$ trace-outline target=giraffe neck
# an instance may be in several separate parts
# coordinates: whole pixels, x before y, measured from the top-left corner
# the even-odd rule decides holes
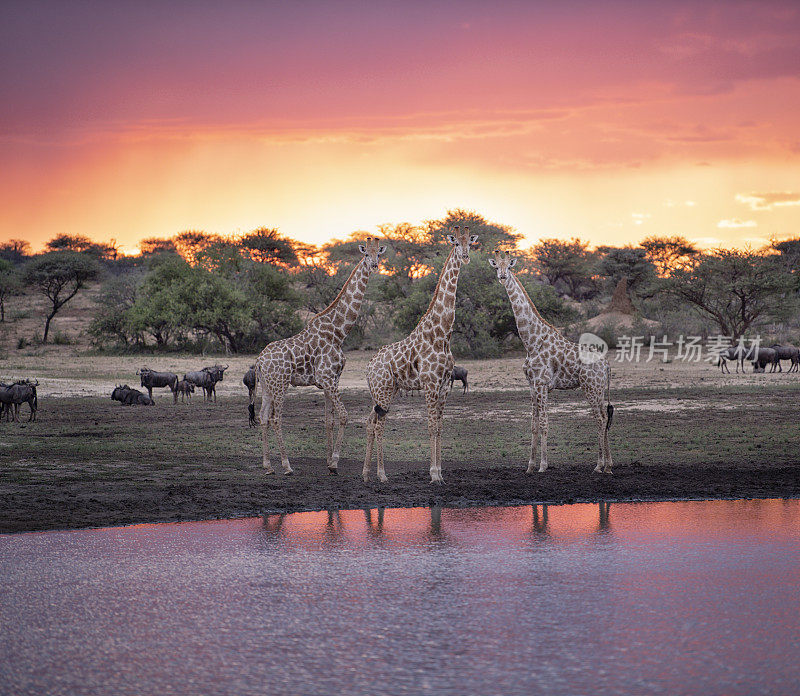
[[[434,333],[444,336],[449,343],[451,337],[455,314],[455,301],[459,272],[462,262],[461,254],[457,253],[455,246],[451,251],[445,263],[428,309],[416,328],[432,329]]]
[[[366,258],[363,259],[356,265],[337,296],[327,308],[318,314],[315,318],[324,318],[331,322],[335,336],[338,342],[343,342],[356,322],[365,293],[370,272]]]
[[[508,271],[506,279],[502,281],[512,306],[520,338],[527,350],[538,345],[549,330],[555,330],[552,326],[542,318],[529,296],[520,282],[511,271]]]

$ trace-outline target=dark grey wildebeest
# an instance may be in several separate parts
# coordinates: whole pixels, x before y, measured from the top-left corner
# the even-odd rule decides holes
[[[184,376],[184,380],[191,382],[204,390],[204,401],[211,401],[213,395],[213,400],[216,401],[216,393],[215,389],[216,383],[223,380],[224,376],[224,372],[229,366],[213,365],[215,366],[205,367],[198,371],[187,372]]]
[[[4,384],[0,385],[0,419],[4,413],[7,420],[12,420],[19,423],[19,416],[20,408],[23,403],[28,403],[30,410],[28,421],[35,421],[38,408],[38,399],[36,389],[38,385],[38,380],[34,382],[27,380],[19,380],[11,384]]]
[[[127,385],[118,385],[112,392],[111,399],[119,401],[124,405],[128,406],[133,405],[154,405],[154,401],[146,395],[138,390],[131,388]]]
[[[776,352],[774,361],[772,371],[782,372],[781,360],[790,360],[790,365],[788,372],[796,372],[800,370],[800,349],[790,345],[785,345],[775,344],[770,347]]]
[[[7,420],[10,420],[13,415],[13,394],[12,390],[13,384],[0,383],[0,420],[5,415]]]
[[[141,378],[141,386],[147,388],[150,400],[153,396],[152,392],[153,388],[159,388],[168,387],[172,391],[174,399],[174,403],[177,403],[178,395],[176,390],[176,386],[179,380],[176,374],[169,372],[157,372],[152,370],[147,367],[144,367],[136,372]]]
[[[722,372],[731,373],[727,365],[727,361],[736,361],[736,371],[738,374],[740,365],[743,374],[745,371],[744,364],[745,360],[753,361],[757,359],[757,354],[760,349],[758,345],[752,345],[748,347],[741,345],[732,346],[723,351],[719,355],[719,360],[718,364]]]
[[[195,390],[195,385],[190,382],[186,380],[181,380],[177,382],[176,390],[176,394],[180,393],[182,402],[186,402],[190,401],[191,395]]]
[[[466,394],[468,387],[468,372],[465,368],[458,366],[454,366],[450,378],[450,387],[452,388],[454,381],[458,380],[462,382],[463,388],[463,394]]]
[[[250,427],[255,427],[257,423],[255,416],[254,403],[257,378],[256,366],[254,363],[244,375],[242,382],[248,389],[249,405],[249,423]]]
[[[771,348],[759,348],[756,359],[752,360],[753,372],[758,373],[764,373],[767,365],[772,365],[774,371],[775,351]]]

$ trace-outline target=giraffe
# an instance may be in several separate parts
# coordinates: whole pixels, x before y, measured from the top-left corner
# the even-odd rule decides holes
[[[455,314],[455,300],[459,271],[462,264],[469,263],[469,247],[477,242],[477,235],[470,235],[467,227],[454,227],[446,238],[453,247],[445,263],[428,309],[412,332],[402,340],[383,347],[368,363],[366,374],[373,404],[367,423],[367,443],[363,474],[364,482],[368,481],[373,448],[377,444],[377,478],[382,482],[387,481],[383,457],[383,433],[390,404],[398,390],[423,390],[428,416],[428,428],[430,440],[430,470],[431,482],[442,482],[441,467],[441,440],[442,416],[449,388],[449,380],[454,364],[450,343]]]
[[[358,246],[362,258],[354,268],[338,295],[326,309],[312,317],[305,328],[294,336],[269,343],[256,360],[255,367],[257,380],[262,386],[262,403],[260,412],[263,446],[263,464],[267,474],[276,473],[270,462],[268,432],[270,425],[278,443],[284,474],[293,474],[287,455],[282,434],[282,414],[285,395],[290,386],[315,386],[324,391],[325,399],[326,455],[329,474],[336,474],[347,417],[347,412],[338,393],[339,378],[346,362],[341,346],[357,318],[370,274],[378,269],[379,257],[387,251],[378,238],[367,238],[366,243]],[[255,388],[250,395],[249,411],[251,423],[255,420]],[[335,438],[333,432],[335,416],[339,420]]]
[[[608,433],[613,414],[613,407],[610,403],[610,367],[605,357],[583,351],[579,345],[566,339],[551,325],[542,318],[523,286],[510,270],[516,263],[516,259],[500,251],[495,251],[488,263],[497,270],[497,276],[507,291],[514,313],[519,335],[528,353],[522,369],[529,383],[532,403],[531,434],[531,449],[527,473],[534,473],[537,441],[541,436],[541,454],[538,472],[547,470],[547,440],[548,426],[547,407],[548,393],[554,389],[570,389],[581,388],[589,403],[598,428],[599,454],[595,472],[612,473],[612,461],[609,444]]]

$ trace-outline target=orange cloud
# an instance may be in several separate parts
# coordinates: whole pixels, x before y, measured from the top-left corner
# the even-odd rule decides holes
[[[761,233],[779,235],[798,227],[798,197],[794,192],[800,153],[796,124],[800,103],[800,8],[790,2],[727,4],[724,11],[702,2],[548,4],[377,2],[371,3],[230,3],[223,6],[120,3],[5,3],[0,10],[0,237],[26,236],[38,244],[61,232],[81,233],[134,246],[140,238],[198,228],[225,233],[278,225],[283,233],[316,242],[383,223],[439,217],[450,207],[469,207],[517,228],[530,238],[583,236],[597,243],[627,243],[643,232],[673,234],[740,244],[743,231],[731,202],[770,216],[755,215]],[[631,211],[652,211],[649,217],[632,218]]]

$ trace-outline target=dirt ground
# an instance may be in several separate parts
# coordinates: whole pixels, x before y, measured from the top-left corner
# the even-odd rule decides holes
[[[350,353],[342,382],[343,399],[350,413],[339,476],[328,476],[324,459],[323,398],[316,389],[294,389],[288,397],[283,427],[295,476],[267,476],[260,464],[260,431],[248,428],[246,390],[240,380],[254,356],[221,359],[175,356],[155,359],[79,355],[67,346],[57,346],[29,354],[11,356],[0,364],[0,378],[38,377],[41,408],[36,422],[15,423],[0,423],[0,532],[8,532],[258,515],[299,510],[438,505],[452,506],[701,498],[800,497],[800,376],[795,374],[723,375],[707,363],[618,363],[612,354],[612,400],[616,408],[610,439],[615,462],[613,476],[593,474],[597,436],[579,392],[555,392],[551,399],[549,444],[550,468],[545,474],[525,475],[530,441],[530,403],[520,370],[522,356],[483,361],[461,361],[470,372],[470,391],[464,396],[457,382],[444,413],[443,485],[429,484],[427,432],[422,398],[409,396],[398,399],[390,411],[386,434],[387,485],[371,482],[360,479],[365,443],[364,422],[370,406],[362,374],[370,353]],[[135,384],[138,365],[181,372],[219,361],[230,365],[216,403],[173,404],[168,390],[157,391],[155,407],[124,407],[108,398],[115,382]]]

